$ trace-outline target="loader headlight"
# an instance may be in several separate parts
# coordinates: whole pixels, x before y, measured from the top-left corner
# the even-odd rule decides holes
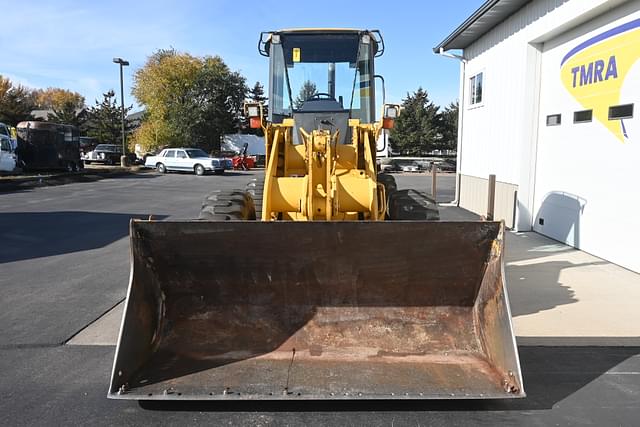
[[[257,105],[252,105],[247,107],[247,115],[250,117],[255,117],[259,116],[259,109]]]
[[[382,126],[383,129],[391,129],[394,127],[394,123],[399,114],[400,106],[396,104],[385,104],[383,109]]]
[[[385,118],[389,118],[393,119],[397,118],[398,112],[397,108],[396,106],[388,105],[386,106],[385,107],[385,115],[384,113]]]
[[[250,128],[255,129],[262,127],[262,113],[261,109],[262,107],[260,103],[245,103],[244,106],[245,116],[249,118],[249,122]]]

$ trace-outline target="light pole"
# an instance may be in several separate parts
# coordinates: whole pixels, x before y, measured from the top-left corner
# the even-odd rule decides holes
[[[121,157],[121,166],[128,166],[128,163],[126,155],[126,146],[125,123],[124,95],[123,84],[123,66],[128,66],[129,62],[120,58],[113,58],[113,62],[120,65],[120,75],[121,97],[121,110],[122,132],[122,146],[123,154]]]

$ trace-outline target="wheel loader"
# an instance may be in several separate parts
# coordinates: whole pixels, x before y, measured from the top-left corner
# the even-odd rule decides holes
[[[525,396],[505,284],[503,263],[504,225],[498,222],[438,222],[436,204],[418,191],[398,191],[391,176],[376,173],[376,142],[381,132],[392,127],[400,108],[384,101],[384,80],[374,73],[374,60],[385,51],[380,31],[345,29],[298,29],[261,33],[258,51],[269,58],[269,105],[248,104],[245,109],[251,125],[264,131],[266,148],[265,177],[236,192],[214,192],[205,198],[199,219],[187,221],[131,220],[131,276],[108,396],[115,399],[277,400],[296,399],[451,399],[516,398]],[[377,82],[382,88],[382,103],[375,97]]]

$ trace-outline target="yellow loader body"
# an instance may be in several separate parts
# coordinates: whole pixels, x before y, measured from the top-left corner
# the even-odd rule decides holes
[[[199,221],[132,221],[130,230],[132,270],[108,397],[118,399],[463,399],[524,397],[524,391],[503,273],[504,225],[498,222],[438,222],[435,202],[397,190],[392,178],[376,175],[376,141],[397,114],[393,106],[386,106],[383,120],[373,120],[373,60],[383,43],[371,31],[343,30],[289,30],[271,33],[263,49],[272,56],[269,118],[248,114],[264,129],[267,155],[264,182],[256,183],[250,192],[213,193],[205,198]],[[318,65],[327,66],[328,93],[313,93],[295,105],[288,87],[290,108],[283,107],[285,89],[296,81],[292,73],[302,64]],[[337,92],[336,69],[354,73],[350,104]]]

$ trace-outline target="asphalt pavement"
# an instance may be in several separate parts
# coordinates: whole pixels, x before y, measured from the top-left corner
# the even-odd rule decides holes
[[[97,181],[37,188],[0,195],[0,265],[2,269],[0,293],[3,308],[0,314],[0,347],[56,345],[63,343],[125,298],[129,272],[128,224],[131,218],[197,218],[204,196],[214,190],[242,188],[254,177],[251,172],[199,177],[187,174],[172,174],[161,176],[155,173],[147,173]]]
[[[125,297],[129,271],[128,225],[130,218],[197,218],[203,196],[214,190],[243,188],[259,171],[199,177],[187,174],[161,175],[150,173],[56,186],[27,189],[0,195],[0,394],[0,425],[92,424],[103,425],[193,424],[198,425],[461,425],[637,425],[640,396],[640,348],[611,346],[519,346],[527,398],[513,401],[354,401],[216,402],[210,403],[113,401],[106,398],[114,351],[111,345],[65,345],[68,341],[120,303]],[[397,175],[398,187],[430,191],[430,175]],[[454,175],[443,175],[438,184],[438,202],[453,200]]]

